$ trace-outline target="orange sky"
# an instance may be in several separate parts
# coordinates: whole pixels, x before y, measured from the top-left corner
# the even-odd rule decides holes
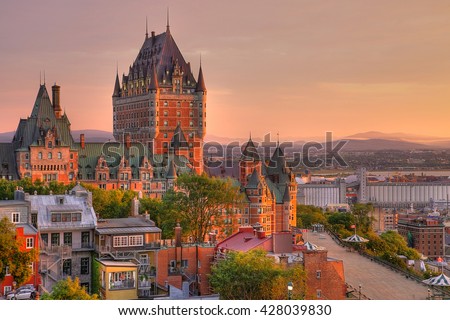
[[[41,1],[11,1],[3,3],[0,12],[0,132],[15,130],[20,117],[29,116],[38,89],[40,71],[45,70],[48,89],[56,81],[61,87],[61,102],[67,113],[74,129],[112,130],[112,108],[111,99],[117,62],[120,74],[127,71],[143,42],[145,34],[145,17],[148,16],[149,31],[165,32],[166,10],[170,6],[170,22],[172,35],[197,76],[200,53],[208,92],[208,133],[216,136],[247,137],[250,129],[255,136],[280,131],[280,138],[322,136],[329,130],[340,136],[366,131],[403,132],[434,136],[450,136],[450,1],[429,1],[353,0],[229,1],[194,0],[186,1]]]

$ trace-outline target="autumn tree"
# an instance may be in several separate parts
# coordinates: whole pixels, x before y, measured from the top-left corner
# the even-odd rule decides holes
[[[46,293],[41,296],[40,300],[98,300],[98,296],[95,294],[91,295],[86,292],[85,288],[81,286],[78,277],[73,280],[68,276],[65,280],[61,280],[57,282],[53,288],[51,293]]]
[[[176,217],[179,221],[185,225],[194,242],[203,242],[207,234],[213,226],[222,226],[222,215],[224,212],[233,213],[233,209],[241,205],[242,197],[238,187],[234,185],[230,179],[209,178],[206,174],[198,175],[182,174],[177,179],[176,184],[178,191],[166,194],[163,201],[174,206]]]
[[[20,285],[26,282],[30,277],[32,273],[30,266],[30,264],[36,261],[37,255],[36,251],[33,249],[29,251],[21,251],[21,247],[23,244],[19,242],[19,239],[16,239],[16,234],[15,225],[5,217],[0,222],[0,282],[6,277],[6,267],[8,267],[8,273],[11,274],[17,284]]]
[[[306,291],[306,275],[301,265],[294,266],[296,267],[284,269],[281,265],[276,263],[272,257],[268,257],[265,251],[261,250],[252,250],[248,252],[229,252],[224,260],[222,260],[212,267],[212,272],[209,281],[215,292],[220,294],[220,299],[235,300],[262,300],[287,299],[287,284],[292,281],[293,285],[292,299],[304,299]]]

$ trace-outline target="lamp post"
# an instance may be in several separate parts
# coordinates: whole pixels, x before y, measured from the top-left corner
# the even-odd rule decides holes
[[[291,282],[292,281],[288,282],[287,286],[288,294],[288,300],[291,300],[293,287],[293,283]]]
[[[427,290],[428,294],[427,299],[430,300],[431,300],[431,291],[429,287]]]
[[[361,294],[362,286],[363,285],[359,284],[359,289],[358,294],[359,292],[359,296],[358,300],[361,300]]]

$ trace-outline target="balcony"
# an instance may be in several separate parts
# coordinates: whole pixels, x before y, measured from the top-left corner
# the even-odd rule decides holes
[[[110,282],[110,290],[117,290],[130,289],[134,289],[135,287],[135,280],[133,279],[125,279],[127,280],[122,280],[114,281]]]

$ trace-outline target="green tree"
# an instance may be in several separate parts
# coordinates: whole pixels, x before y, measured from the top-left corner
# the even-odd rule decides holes
[[[221,226],[223,223],[222,219],[223,209],[232,214],[232,207],[238,207],[241,205],[242,197],[238,187],[233,185],[230,179],[209,178],[206,174],[200,175],[183,174],[178,177],[176,184],[180,191],[166,194],[164,198],[163,202],[171,205],[171,208],[176,208],[176,218],[187,227],[187,231],[195,242],[203,242],[207,233],[210,231],[212,226]]]
[[[355,218],[355,221],[357,229],[364,233],[366,233],[371,230],[372,230],[372,223],[374,219],[373,217],[369,216],[369,212],[373,211],[373,205],[370,203],[365,204],[359,203],[355,203],[352,207],[351,211]]]
[[[388,252],[398,255],[405,255],[408,259],[415,260],[420,258],[420,255],[418,251],[414,249],[408,247],[405,239],[401,235],[394,231],[387,231],[380,236],[385,242],[389,249]]]
[[[78,277],[73,280],[68,276],[67,279],[58,281],[53,288],[51,293],[46,293],[41,296],[41,300],[97,300],[98,296],[96,294],[90,295],[87,293],[84,287],[80,286]]]
[[[317,223],[326,224],[327,220],[321,208],[310,205],[305,205],[297,204],[297,227],[304,228],[308,228]]]
[[[222,260],[212,267],[212,272],[209,281],[215,292],[219,293],[221,299],[234,300],[248,300],[287,299],[287,283],[292,281],[294,289],[292,295],[292,299],[301,299],[305,297],[306,289],[306,276],[303,268],[299,265],[293,268],[287,269],[283,269],[280,264],[276,264],[273,258],[267,256],[266,252],[262,250],[253,250],[246,253],[240,252],[229,252],[224,260]]]
[[[0,222],[0,282],[5,278],[6,272],[6,267],[8,267],[9,272],[17,283],[19,286],[25,282],[30,278],[31,274],[30,264],[36,261],[37,257],[37,252],[33,249],[30,251],[21,251],[21,246],[23,245],[16,237],[15,225],[5,217]]]

